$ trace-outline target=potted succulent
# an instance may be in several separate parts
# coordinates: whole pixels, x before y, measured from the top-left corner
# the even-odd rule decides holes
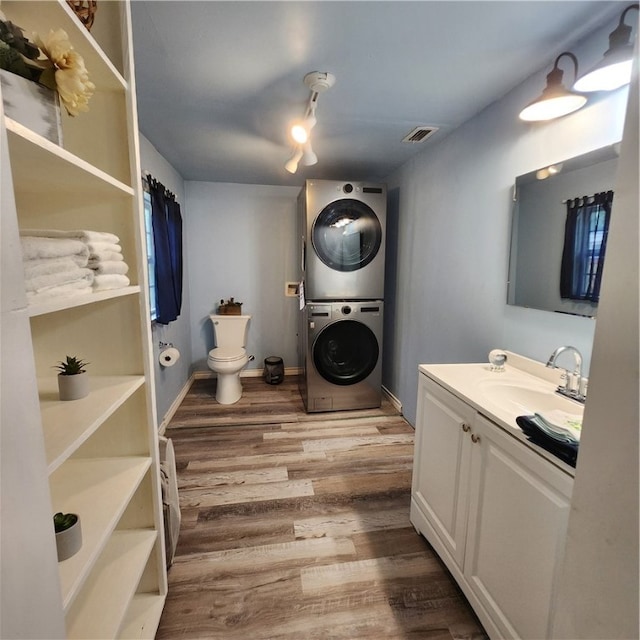
[[[58,370],[58,384],[60,400],[68,401],[80,399],[88,395],[89,391],[89,383],[88,376],[85,367],[90,364],[74,356],[66,356],[66,360],[60,361],[55,366]]]
[[[58,561],[62,561],[74,555],[82,547],[82,536],[80,520],[77,514],[70,513],[66,514],[59,512],[53,516],[53,519],[55,532]]]

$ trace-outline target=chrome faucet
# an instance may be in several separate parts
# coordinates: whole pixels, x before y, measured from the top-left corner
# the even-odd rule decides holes
[[[574,370],[571,374],[567,369],[563,375],[566,384],[558,386],[557,392],[580,402],[584,403],[586,394],[586,381],[582,376],[582,356],[578,349],[572,346],[560,346],[551,355],[548,360],[546,366],[552,368],[558,368],[556,362],[559,355],[566,351],[570,351],[573,355],[575,364]]]

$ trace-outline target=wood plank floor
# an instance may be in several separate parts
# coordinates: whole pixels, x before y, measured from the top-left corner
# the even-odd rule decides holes
[[[168,427],[166,435],[173,440],[177,462],[182,518],[181,534],[173,566],[169,569],[169,593],[156,639],[326,640],[385,639],[482,640],[487,637],[461,592],[428,543],[417,534],[408,520],[414,431],[387,401],[379,409],[306,415],[293,375],[279,385],[270,387],[260,378],[243,378],[244,396],[235,406],[221,406],[214,401],[214,380],[196,380]]]

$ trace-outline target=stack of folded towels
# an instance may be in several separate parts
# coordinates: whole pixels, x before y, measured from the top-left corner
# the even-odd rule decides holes
[[[516,422],[531,441],[546,449],[572,466],[576,466],[583,417],[560,410],[554,410],[544,413],[536,413],[532,415],[516,417]]]
[[[80,295],[97,291],[120,288],[129,286],[130,281],[126,274],[129,268],[124,260],[118,236],[107,232],[83,230],[69,231],[42,229],[24,229],[20,231],[21,239],[26,290],[28,299],[31,304],[44,301],[56,297]]]

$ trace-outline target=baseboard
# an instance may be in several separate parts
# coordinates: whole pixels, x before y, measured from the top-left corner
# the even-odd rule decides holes
[[[394,408],[402,415],[402,404],[398,398],[396,398],[383,384],[382,389],[383,395],[387,398]]]
[[[166,428],[184,399],[195,379],[195,375],[192,374],[174,401],[169,408],[158,428],[159,435],[164,435]]]

